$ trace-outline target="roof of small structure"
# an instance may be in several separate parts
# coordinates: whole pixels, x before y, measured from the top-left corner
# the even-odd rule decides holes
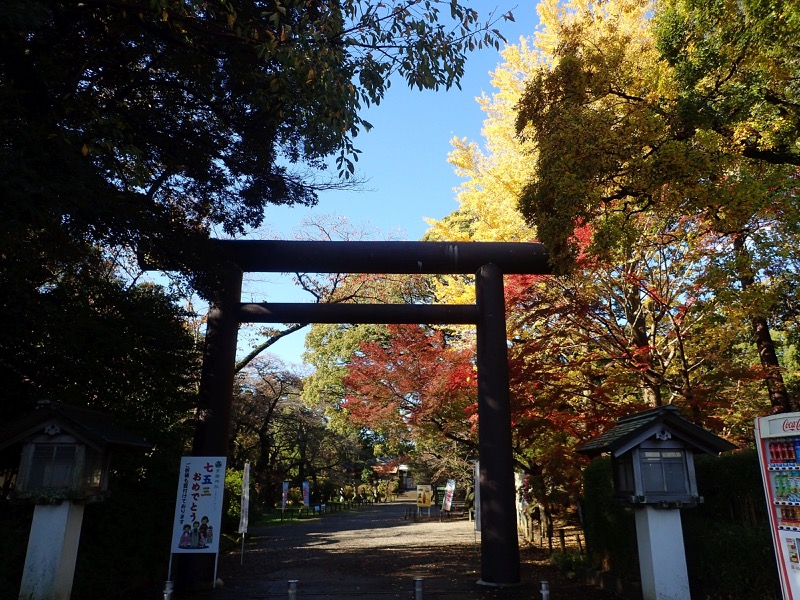
[[[618,455],[650,437],[664,427],[688,444],[695,448],[710,454],[716,454],[736,448],[735,445],[703,428],[684,419],[677,408],[671,405],[636,413],[620,418],[617,425],[582,446],[577,452],[593,456],[606,452]]]
[[[140,436],[119,426],[112,415],[87,408],[44,400],[39,402],[36,410],[0,427],[0,449],[37,433],[44,423],[55,420],[77,437],[82,438],[87,442],[99,447],[112,447],[136,449],[150,449],[152,445]]]
[[[383,458],[379,458],[376,464],[371,467],[374,472],[380,475],[388,475],[397,474],[400,469],[404,466],[404,462],[407,460],[407,456],[395,456],[397,457]]]

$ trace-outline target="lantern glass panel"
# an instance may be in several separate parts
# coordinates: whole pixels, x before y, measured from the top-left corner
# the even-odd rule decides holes
[[[664,452],[664,465],[665,491],[671,493],[688,493],[687,480],[687,475],[683,453],[679,451]]]
[[[34,447],[29,479],[27,487],[31,489],[40,488],[72,488],[74,472],[77,458],[77,446],[65,444],[36,444]]]
[[[642,474],[645,493],[664,492],[668,493],[683,494],[688,492],[686,464],[683,450],[659,450],[649,449],[641,451],[641,460]]]
[[[90,491],[100,490],[102,484],[103,468],[103,453],[87,447],[85,457],[84,477],[83,486],[85,490]]]
[[[633,468],[633,463],[630,455],[625,455],[613,461],[614,466],[615,488],[618,492],[629,493],[634,493],[635,487]]]
[[[663,491],[664,487],[663,472],[660,457],[660,452],[656,450],[641,451],[641,461],[643,484],[645,492],[654,491]]]

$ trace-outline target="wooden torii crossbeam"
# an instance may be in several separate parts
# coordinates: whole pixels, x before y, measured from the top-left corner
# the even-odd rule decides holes
[[[193,453],[198,456],[227,455],[238,329],[241,322],[280,323],[292,322],[357,323],[405,323],[476,324],[477,356],[481,522],[481,584],[512,587],[520,582],[519,552],[516,519],[503,280],[503,274],[550,274],[547,252],[540,243],[472,242],[329,242],[307,241],[213,241],[215,253],[224,272],[224,286],[209,313],[199,396],[198,417]],[[242,272],[372,273],[377,274],[476,274],[476,303],[472,305],[372,305],[241,303]]]

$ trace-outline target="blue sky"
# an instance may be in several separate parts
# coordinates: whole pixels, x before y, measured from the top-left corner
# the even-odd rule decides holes
[[[461,88],[437,92],[409,90],[403,81],[395,81],[379,106],[370,108],[364,116],[375,128],[359,135],[355,144],[362,152],[356,167],[356,174],[366,180],[362,191],[338,191],[322,193],[318,206],[313,209],[303,208],[267,207],[264,229],[266,237],[292,239],[301,222],[309,216],[344,216],[356,227],[379,230],[376,239],[419,240],[428,228],[423,218],[440,219],[458,208],[454,190],[461,182],[447,161],[454,135],[482,144],[481,130],[485,116],[475,99],[483,93],[493,94],[489,73],[502,61],[495,48],[486,48],[469,55]],[[492,2],[483,0],[473,4],[483,16],[489,7],[496,6],[498,15],[512,10],[516,22],[500,22],[498,27],[510,44],[518,43],[520,36],[532,36],[537,22],[535,3]],[[278,275],[260,275],[257,281],[245,282],[244,300],[282,302],[309,301]],[[291,335],[271,347],[271,352],[287,363],[300,364],[306,329]],[[246,343],[247,331],[241,331],[240,343]]]

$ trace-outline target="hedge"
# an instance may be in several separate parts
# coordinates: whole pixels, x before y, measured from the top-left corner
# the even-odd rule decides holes
[[[681,510],[688,573],[692,597],[696,599],[723,600],[779,600],[781,596],[757,456],[755,450],[744,450],[718,457],[696,456],[695,463],[699,492],[705,499],[699,507]],[[633,509],[618,505],[612,499],[612,480],[610,458],[595,459],[584,473],[583,515],[588,558],[592,567],[611,572],[624,579],[635,581],[639,580],[639,570]]]

